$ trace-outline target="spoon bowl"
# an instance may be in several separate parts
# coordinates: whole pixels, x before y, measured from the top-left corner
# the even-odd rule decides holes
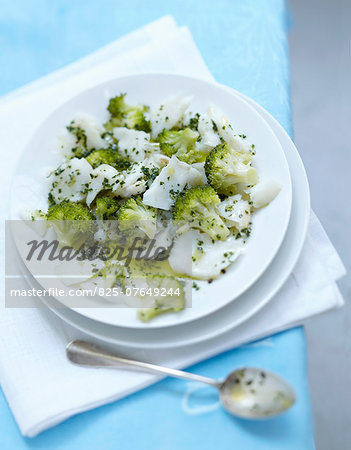
[[[294,404],[296,399],[294,391],[288,383],[276,374],[265,370],[247,367],[236,370],[230,373],[223,383],[219,386],[220,399],[223,406],[228,412],[236,416],[247,419],[261,419],[275,416],[290,408]]]

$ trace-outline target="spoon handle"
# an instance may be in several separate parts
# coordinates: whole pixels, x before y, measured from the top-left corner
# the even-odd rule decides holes
[[[133,360],[121,357],[113,353],[94,344],[80,340],[74,340],[69,343],[66,348],[66,354],[68,359],[73,363],[84,366],[93,367],[113,367],[120,368],[122,364],[142,369],[149,372],[155,372],[173,377],[205,383],[218,388],[220,387],[221,383],[213,379],[183,371],[140,361]]]

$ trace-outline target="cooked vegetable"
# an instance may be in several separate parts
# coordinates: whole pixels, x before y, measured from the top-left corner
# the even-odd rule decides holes
[[[174,220],[184,222],[186,223],[181,223],[178,232],[181,233],[189,229],[189,228],[198,229],[209,235],[214,240],[223,240],[229,235],[229,231],[225,224],[216,210],[216,205],[220,204],[220,198],[212,187],[208,186],[202,187],[195,187],[184,191],[178,196],[174,205],[173,214]]]
[[[120,207],[121,205],[120,201],[114,198],[108,196],[104,196],[104,197],[97,198],[96,202],[96,206],[95,213],[98,218],[104,220],[112,220],[116,218],[116,213]]]
[[[79,248],[87,241],[92,238],[93,234],[96,229],[94,216],[87,207],[80,203],[76,203],[66,200],[49,208],[46,217],[50,224],[53,228],[61,245],[75,248]]]
[[[150,238],[155,237],[156,229],[157,209],[144,205],[142,201],[139,197],[134,197],[127,200],[119,210],[117,217],[119,221],[127,221],[131,224],[126,223],[127,227],[137,226],[140,229]]]
[[[119,154],[118,151],[111,149],[101,149],[97,150],[94,150],[85,158],[94,169],[102,164],[107,164],[113,167],[118,170],[124,170],[128,168],[131,164],[128,160]]]
[[[138,317],[141,321],[146,322],[161,314],[169,312],[178,312],[184,309],[185,305],[185,295],[183,287],[180,281],[173,277],[162,276],[159,276],[151,278],[149,282],[151,289],[165,290],[168,294],[168,296],[164,296],[156,297],[154,302],[155,307],[139,309],[138,313]]]
[[[130,129],[134,129],[149,132],[151,128],[150,127],[150,122],[146,120],[144,113],[149,109],[143,105],[139,105],[133,106],[129,105],[125,102],[125,98],[126,94],[122,94],[110,99],[109,104],[107,109],[110,113],[111,117],[109,121],[104,125],[107,130],[111,130],[116,127],[126,127]]]
[[[176,131],[164,130],[158,137],[160,144],[160,148],[163,153],[170,157],[174,154],[180,160],[188,163],[192,163],[199,162],[204,160],[204,155],[196,148],[195,143],[199,136],[197,132],[189,128],[185,128],[184,130]]]
[[[224,143],[214,148],[206,158],[205,171],[208,182],[219,194],[232,195],[236,193],[236,189],[235,184],[242,183],[249,185],[253,185],[257,183],[258,177],[256,169],[251,166],[247,156],[240,153],[236,152],[228,146],[228,144]]]

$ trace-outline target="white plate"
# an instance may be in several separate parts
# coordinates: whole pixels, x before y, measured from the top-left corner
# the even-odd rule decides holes
[[[247,135],[249,141],[255,144],[257,153],[253,161],[262,179],[272,179],[281,184],[282,190],[274,201],[265,208],[256,212],[253,217],[253,230],[244,253],[227,271],[211,284],[199,281],[200,291],[193,290],[192,306],[179,313],[163,315],[146,324],[137,320],[135,308],[100,308],[101,302],[98,298],[91,303],[88,299],[86,304],[93,307],[75,309],[75,311],[89,318],[108,324],[131,328],[157,328],[183,324],[208,315],[223,307],[246,291],[265,271],[275,256],[283,240],[289,221],[291,206],[292,190],[289,169],[284,153],[278,140],[270,128],[255,109],[234,92],[222,86],[191,78],[171,75],[151,75],[134,76],[112,80],[81,93],[67,102],[49,116],[36,133],[23,154],[12,187],[11,203],[12,207],[12,218],[18,218],[17,212],[30,207],[34,209],[42,204],[42,198],[46,197],[43,168],[57,166],[57,137],[65,126],[79,112],[90,113],[102,121],[107,120],[106,107],[109,98],[123,92],[127,92],[131,102],[141,102],[151,105],[158,105],[170,94],[192,95],[194,99],[191,106],[192,110],[202,112],[206,110],[209,103],[213,103],[220,107],[238,132]],[[48,279],[39,279],[40,284],[45,288],[51,287]],[[40,164],[33,164],[33,160],[40,161]],[[64,298],[58,298],[62,303]]]
[[[310,201],[309,188],[305,170],[299,155],[292,141],[277,121],[266,111],[252,100],[240,94],[248,102],[261,114],[271,127],[280,141],[288,161],[292,177],[293,196],[291,217],[284,241],[275,259],[262,277],[241,296],[235,301],[204,319],[200,319],[193,323],[182,325],[161,330],[154,329],[148,332],[144,330],[131,330],[102,324],[96,321],[88,319],[73,311],[63,307],[54,299],[47,299],[47,305],[61,318],[73,326],[88,334],[104,341],[127,347],[138,348],[169,348],[195,344],[218,336],[242,324],[267,304],[282,286],[292,271],[300,255],[308,228],[310,209]],[[32,278],[32,283],[36,281]]]

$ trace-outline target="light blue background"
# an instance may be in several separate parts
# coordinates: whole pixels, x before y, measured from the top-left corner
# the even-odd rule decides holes
[[[286,29],[286,9],[283,0],[154,0],[106,1],[78,0],[12,0],[0,6],[0,94],[3,94],[81,57],[124,34],[165,14],[173,14],[178,23],[189,27],[204,58],[212,73],[218,81],[235,88],[255,99],[277,118],[288,132],[292,133],[289,97],[289,71]],[[235,419],[218,409],[201,415],[188,415],[183,412],[181,405],[185,387],[183,381],[166,380],[120,401],[77,416],[33,439],[22,438],[10,412],[4,397],[0,397],[0,445],[3,450],[32,448],[45,449],[86,449],[105,448],[168,450],[191,449],[294,450],[309,450],[314,448],[312,433],[311,414],[306,369],[306,350],[303,330],[299,328],[275,336],[260,343],[231,351],[194,366],[190,370],[210,376],[221,377],[237,365],[255,365],[276,371],[288,379],[297,390],[298,402],[288,413],[274,420],[251,423]],[[202,390],[202,401],[198,395],[192,398],[192,403],[211,402],[210,392]]]

